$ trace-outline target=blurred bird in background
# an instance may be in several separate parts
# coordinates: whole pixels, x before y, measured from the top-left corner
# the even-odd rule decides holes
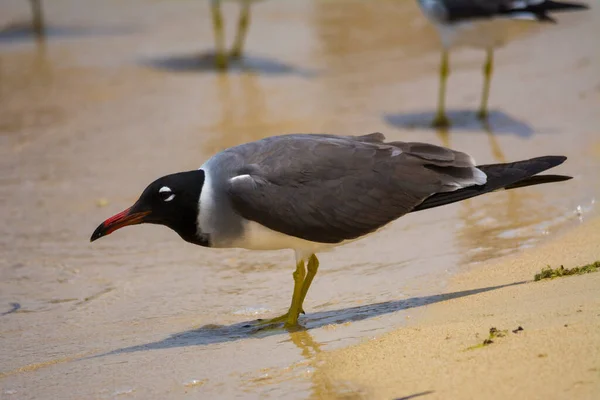
[[[484,121],[488,115],[488,101],[493,70],[493,61],[494,49],[503,46],[507,40],[506,22],[512,20],[521,20],[550,23],[557,23],[549,13],[589,9],[587,5],[580,3],[545,0],[418,0],[420,8],[425,15],[437,28],[443,47],[441,57],[439,73],[440,79],[438,103],[436,116],[432,124],[436,127],[448,127],[449,123],[445,109],[446,82],[449,74],[449,51],[451,47],[466,46],[485,49],[486,53],[486,60],[483,67],[484,80],[478,117]]]

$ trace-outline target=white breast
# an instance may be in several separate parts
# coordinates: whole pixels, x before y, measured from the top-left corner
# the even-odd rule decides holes
[[[478,48],[495,48],[503,46],[509,38],[511,30],[515,28],[515,26],[524,22],[519,18],[494,18],[487,20],[479,20],[453,24],[452,25],[440,24],[437,25],[444,47],[448,48],[451,47],[466,46]],[[524,16],[523,19],[529,19]]]
[[[238,247],[251,250],[269,250],[292,249],[310,254],[317,252],[325,251],[341,244],[329,244],[313,242],[275,231],[254,221],[244,220],[243,224],[244,228],[241,236],[231,243],[231,247]]]

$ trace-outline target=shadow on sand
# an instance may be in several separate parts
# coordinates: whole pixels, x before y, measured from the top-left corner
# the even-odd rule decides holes
[[[532,137],[536,131],[524,121],[520,121],[501,111],[497,110],[490,110],[487,122],[483,122],[478,119],[474,111],[465,109],[461,110],[448,110],[447,115],[451,124],[450,130],[454,128],[463,130],[472,131],[490,130],[496,134],[512,134],[524,138]],[[423,111],[425,112],[407,113],[384,114],[384,119],[386,123],[396,128],[409,129],[429,129],[436,130],[431,124],[435,116],[435,111]]]
[[[45,27],[41,39],[43,40],[60,39],[83,38],[87,37],[108,36],[122,35],[134,33],[136,29],[125,27],[117,27],[113,26],[109,27],[90,27],[68,26],[60,26],[50,25]],[[37,39],[36,34],[32,26],[31,22],[27,21],[13,23],[0,28],[0,43],[12,43],[32,41]]]
[[[230,64],[227,70],[221,71],[215,66],[215,52],[206,52],[204,53],[197,53],[173,55],[169,55],[161,57],[140,59],[140,63],[148,67],[165,70],[171,72],[186,73],[209,72],[217,72],[238,73],[249,72],[267,75],[294,75],[306,78],[315,77],[318,73],[314,70],[296,67],[270,58],[249,55],[245,55],[240,60],[230,60]]]
[[[274,328],[261,325],[255,319],[225,326],[215,325],[208,325],[195,329],[174,334],[160,341],[118,349],[107,353],[91,356],[91,358],[143,351],[192,346],[201,346],[232,341],[249,338],[254,338],[258,339],[274,335],[288,334],[288,330],[281,328]],[[478,294],[526,283],[525,281],[508,284],[488,287],[435,295],[392,301],[328,311],[312,313],[301,319],[301,323],[305,326],[300,330],[309,330],[333,324],[343,324],[347,322],[359,321],[399,311],[423,306],[444,301]]]
[[[397,400],[405,400],[414,399],[418,397],[429,395],[434,393],[434,391],[430,390],[422,392],[418,393],[416,393],[411,395],[398,398],[394,399]]]

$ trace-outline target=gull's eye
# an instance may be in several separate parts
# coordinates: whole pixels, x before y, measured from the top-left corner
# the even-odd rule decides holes
[[[175,195],[169,187],[165,186],[163,186],[159,191],[159,196],[163,201],[168,202],[174,199]]]

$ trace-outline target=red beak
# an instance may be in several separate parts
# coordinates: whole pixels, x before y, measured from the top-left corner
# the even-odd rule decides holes
[[[150,211],[132,212],[132,207],[131,207],[111,217],[98,226],[90,238],[90,243],[117,230],[126,226],[138,224],[144,222],[145,217],[150,214]]]

